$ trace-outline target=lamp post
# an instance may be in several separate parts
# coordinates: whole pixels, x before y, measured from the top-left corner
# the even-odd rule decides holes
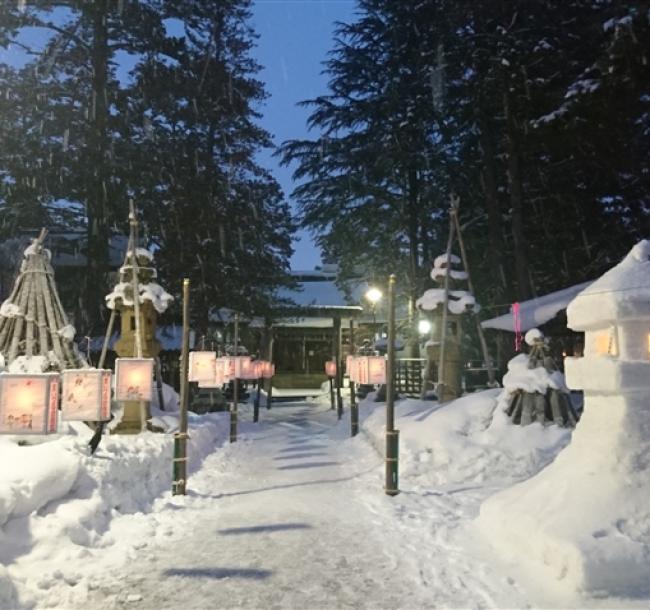
[[[396,277],[392,273],[389,278],[388,291],[388,338],[386,370],[386,405],[387,411],[386,434],[386,454],[385,491],[387,495],[393,496],[399,494],[398,481],[398,461],[399,431],[394,429],[394,405],[395,387],[394,383],[395,363],[395,287]]]
[[[359,423],[359,410],[355,394],[355,384],[352,378],[352,374],[351,370],[346,371],[349,377],[350,397],[351,425],[351,437],[357,436]],[[348,362],[351,362],[349,358],[354,358],[355,349],[354,340],[354,323],[353,318],[350,318],[349,326],[350,336],[350,346]]]
[[[365,294],[365,298],[370,302],[371,306],[371,310],[373,318],[373,324],[372,328],[373,336],[373,347],[374,345],[376,330],[376,307],[378,303],[381,299],[383,295],[381,291],[375,287],[370,287]]]
[[[230,443],[236,442],[237,438],[238,400],[239,400],[238,383],[237,373],[235,374],[233,380],[233,400],[230,412]],[[233,357],[238,358],[239,328],[239,314],[235,312],[234,319],[234,339],[233,344],[234,350]]]

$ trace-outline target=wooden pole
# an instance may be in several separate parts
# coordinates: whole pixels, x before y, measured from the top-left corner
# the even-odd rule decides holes
[[[238,414],[239,387],[239,381],[235,372],[233,384],[233,400],[230,412],[230,442],[232,443],[237,441]],[[233,345],[234,357],[238,357],[239,329],[239,313],[234,313],[234,338]]]
[[[395,289],[396,277],[392,273],[389,278],[388,289],[388,323],[386,381],[386,407],[387,411],[386,430],[386,457],[385,480],[385,493],[391,496],[399,494],[398,478],[399,431],[394,428],[395,370]]]
[[[272,363],[273,362],[274,340],[274,332],[273,327],[271,324],[269,327],[269,340],[268,357],[268,361]],[[266,406],[267,410],[270,410],[272,405],[272,387],[273,380],[272,376],[268,381],[267,400]]]
[[[443,399],[445,384],[444,380],[445,368],[445,354],[447,330],[447,324],[449,300],[449,285],[451,262],[451,251],[454,239],[455,225],[453,217],[456,212],[458,202],[458,198],[452,195],[451,200],[450,213],[450,228],[446,252],[446,269],[444,285],[444,294],[441,326],[440,331],[440,348],[439,352],[437,392],[439,402]]]
[[[183,281],[183,334],[181,360],[181,372],[180,387],[181,391],[180,402],[180,419],[179,432],[174,435],[173,481],[172,488],[172,495],[186,495],[187,468],[188,410],[189,382],[188,383],[189,354],[189,297],[190,280],[186,278]]]
[[[496,387],[495,373],[489,353],[485,337],[478,314],[473,310],[473,315],[476,325],[478,335],[481,346],[483,358],[488,372],[488,383],[490,387]],[[463,238],[457,212],[453,216],[464,269],[467,274],[468,287],[471,293],[476,296],[471,278],[469,266]]]
[[[359,408],[356,401],[355,390],[355,383],[349,378],[350,398],[351,426],[351,436],[353,437],[358,434],[359,422]],[[354,321],[351,316],[349,324],[350,342],[350,356],[354,356],[355,352],[354,333]],[[349,377],[351,371],[347,371]]]
[[[335,375],[336,383],[336,392],[337,418],[340,420],[343,414],[343,403],[341,391],[342,381],[342,368],[341,363],[342,341],[342,337],[341,318],[337,316],[334,320],[334,333],[335,337],[334,348],[334,358],[336,365],[336,371]]]

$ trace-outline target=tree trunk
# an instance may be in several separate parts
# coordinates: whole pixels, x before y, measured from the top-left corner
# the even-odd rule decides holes
[[[519,136],[514,118],[508,93],[504,94],[504,112],[506,120],[506,135],[507,169],[510,191],[511,212],[515,265],[515,272],[517,283],[516,295],[518,300],[528,300],[532,295],[528,259],[524,229],[523,208],[523,194],[520,158]]]
[[[107,124],[108,112],[107,92],[109,51],[108,42],[107,16],[108,12],[107,0],[96,0],[90,7],[93,31],[92,66],[93,70],[89,141],[90,156],[93,160],[94,173],[90,178],[88,186],[87,225],[87,252],[84,309],[82,314],[89,333],[100,324],[102,306],[104,302],[104,292],[108,270],[109,232],[107,180],[106,161],[108,146]]]
[[[408,242],[409,246],[408,321],[407,350],[407,357],[419,357],[419,345],[415,319],[416,315],[415,303],[420,294],[419,269],[419,185],[416,169],[409,169],[408,176]]]

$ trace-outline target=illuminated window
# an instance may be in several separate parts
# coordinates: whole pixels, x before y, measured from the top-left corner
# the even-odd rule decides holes
[[[602,331],[595,335],[595,352],[600,355],[605,355],[616,356],[618,355],[615,332],[613,328],[608,331]]]

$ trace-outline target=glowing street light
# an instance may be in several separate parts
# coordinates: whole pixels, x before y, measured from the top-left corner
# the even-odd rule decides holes
[[[373,337],[377,336],[376,335],[376,308],[377,304],[381,299],[383,295],[381,291],[375,287],[370,287],[365,294],[365,298],[370,302],[373,320]]]
[[[422,335],[427,335],[430,333],[431,329],[431,325],[430,321],[425,319],[421,319],[418,323],[418,332]]]

